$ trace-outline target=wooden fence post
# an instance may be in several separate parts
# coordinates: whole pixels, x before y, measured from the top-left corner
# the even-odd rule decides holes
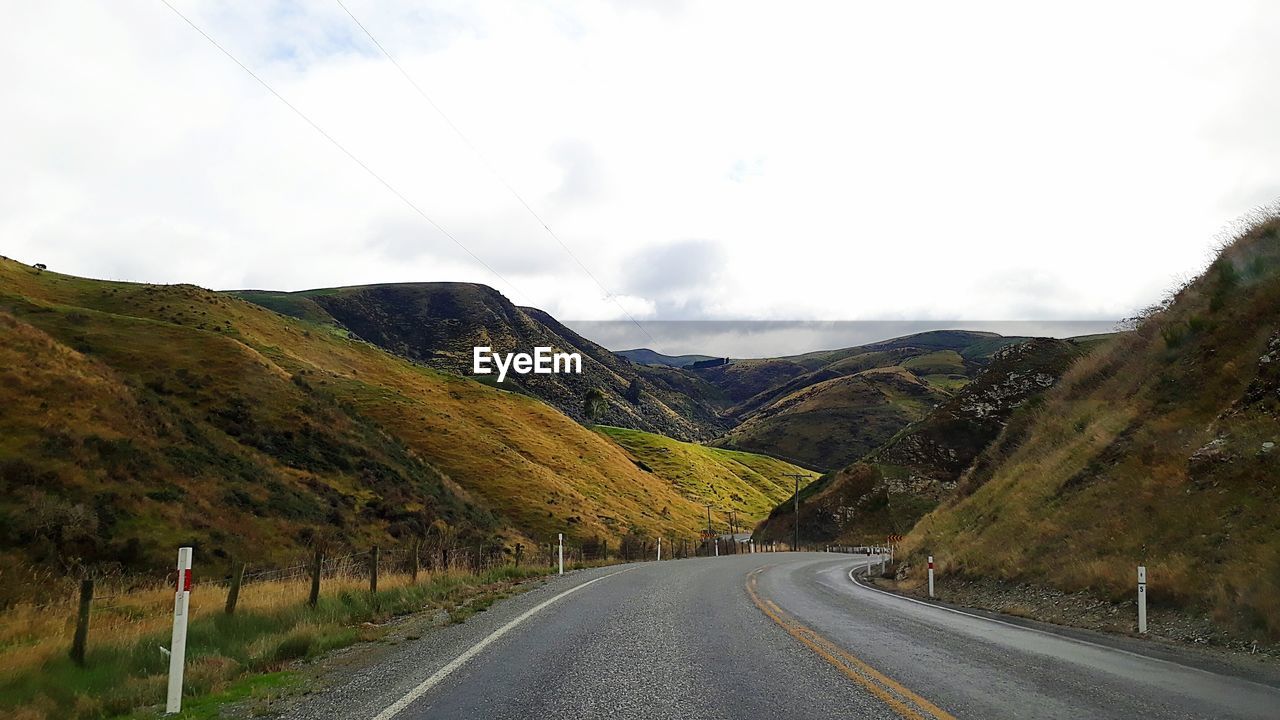
[[[515,547],[514,562],[516,568],[519,568],[523,553],[524,545],[518,542]]]
[[[94,581],[90,579],[83,579],[81,584],[76,628],[71,649],[71,658],[79,666],[84,667],[91,606],[94,589]]]
[[[419,572],[419,564],[420,540],[415,539],[412,546],[410,570],[412,583],[416,584]]]
[[[246,563],[242,562],[233,565],[225,608],[225,614],[229,615],[233,615],[235,611],[246,567]]]
[[[371,548],[370,569],[370,594],[377,594],[379,555],[379,547],[375,545]]]
[[[323,554],[320,550],[316,550],[313,556],[311,571],[311,585],[308,603],[311,608],[317,607],[320,591],[320,584],[323,561]]]

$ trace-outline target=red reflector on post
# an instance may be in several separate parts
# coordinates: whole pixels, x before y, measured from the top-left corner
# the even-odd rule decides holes
[[[177,585],[180,590],[189,592],[192,588],[192,574],[190,570],[180,570],[177,580]]]

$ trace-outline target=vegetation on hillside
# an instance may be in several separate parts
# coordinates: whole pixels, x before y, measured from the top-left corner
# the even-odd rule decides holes
[[[1080,356],[1105,339],[1061,340],[1039,338],[1000,348],[977,377],[916,422],[912,423],[857,462],[827,475],[801,495],[801,536],[810,541],[855,544],[881,542],[888,535],[906,533],[916,521],[954,491],[958,478],[980,452],[997,437],[1007,421],[1025,405],[1032,404]],[[794,528],[794,515],[784,502],[755,533],[763,540],[790,537]],[[928,371],[954,362],[961,356],[952,351],[938,351],[909,358],[903,363]]]
[[[598,430],[619,444],[632,456],[639,467],[656,475],[699,504],[710,503],[715,517],[722,518],[728,510],[736,511],[739,525],[747,529],[763,518],[774,506],[792,495],[795,481],[786,475],[809,472],[792,464],[767,456],[688,443],[641,431],[598,425]],[[725,527],[722,519],[715,519],[716,529]]]
[[[708,439],[724,429],[714,391],[704,397],[685,379],[672,382],[666,368],[651,368],[633,364],[574,332],[540,309],[516,306],[493,288],[471,283],[436,282],[390,284],[319,289],[293,293],[239,290],[238,296],[289,316],[345,329],[357,337],[410,360],[456,375],[473,376],[472,351],[475,346],[490,346],[494,352],[530,352],[539,345],[582,356],[582,374],[509,374],[499,387],[534,396],[581,422],[592,421],[584,413],[586,392],[593,389],[604,394],[603,421],[657,432],[684,439]],[[632,381],[644,378],[647,391],[634,403],[625,398]],[[492,378],[472,378],[496,384]]]
[[[521,536],[542,542],[561,530],[576,539],[678,531],[694,536],[705,522],[703,509],[660,479],[639,469],[620,448],[538,400],[437,372],[335,332],[330,325],[288,317],[231,296],[190,286],[163,286],[86,280],[0,260],[0,574],[7,579],[0,600],[44,587],[29,580],[36,568],[65,572],[168,568],[178,544],[193,544],[211,572],[220,572],[231,555],[282,565],[314,545],[357,546],[427,534],[510,545]]]
[[[817,469],[837,468],[856,460],[882,443],[908,424],[924,417],[932,407],[946,399],[948,395],[901,367],[869,369],[853,375],[840,376],[800,389],[773,402],[744,421],[716,443],[724,446],[774,454]]]
[[[1075,364],[1037,406],[1016,418],[962,479],[956,497],[922,520],[904,543],[911,559],[934,554],[943,573],[1038,583],[1118,600],[1133,593],[1135,565],[1148,566],[1150,603],[1205,613],[1245,637],[1280,639],[1280,489],[1277,485],[1280,432],[1280,221],[1273,216],[1255,224],[1225,248],[1207,270],[1137,322],[1135,331]],[[919,563],[913,563],[912,580],[920,581]]]
[[[987,365],[998,350],[1024,340],[983,332],[961,331],[931,331],[867,345],[766,360],[733,361],[730,365],[690,372],[722,388],[733,403],[724,413],[740,423],[713,444],[772,454],[817,469],[835,469],[855,461],[962,388]]]

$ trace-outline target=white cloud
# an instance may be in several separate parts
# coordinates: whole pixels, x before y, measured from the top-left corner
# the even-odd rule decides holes
[[[1079,3],[1057,9],[1018,2],[973,4],[769,3],[419,3],[348,0],[349,5],[490,161],[636,316],[782,319],[1051,319],[1119,317],[1156,299],[1173,278],[1203,263],[1219,226],[1280,191],[1278,8],[1271,3]],[[417,280],[477,280],[568,320],[621,317],[621,311],[545,233],[333,3],[171,1],[518,288],[503,284],[344,157],[157,1],[97,5],[55,0],[20,5],[0,31],[0,104],[0,253],[78,274],[148,281],[284,288]],[[648,276],[636,263],[694,237],[717,249],[705,288]]]

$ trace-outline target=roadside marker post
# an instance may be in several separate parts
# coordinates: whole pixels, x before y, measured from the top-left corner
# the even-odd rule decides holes
[[[662,539],[660,536],[657,540],[657,561],[661,562],[662,558]]]
[[[171,714],[181,711],[186,638],[189,612],[189,604],[191,585],[192,547],[181,547],[178,552],[176,589],[175,593],[174,620],[171,641],[166,713]]]
[[[1138,578],[1138,630],[1140,634],[1147,634],[1146,584],[1146,566],[1138,566],[1137,570]]]
[[[558,533],[558,575],[564,575],[563,533]]]
[[[928,594],[930,598],[934,598],[934,561],[933,556],[928,556]]]

